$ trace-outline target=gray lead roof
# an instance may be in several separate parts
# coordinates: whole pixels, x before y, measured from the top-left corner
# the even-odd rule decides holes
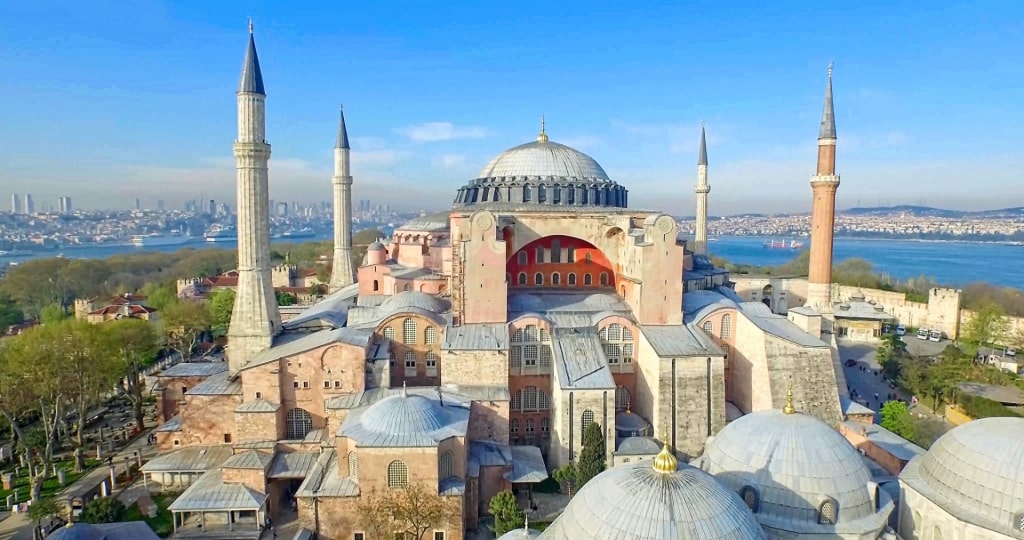
[[[702,165],[707,166],[708,164],[706,141],[705,129],[703,125],[701,127],[701,137],[700,144],[698,165]]]
[[[266,96],[265,90],[254,39],[250,26],[250,37],[243,64],[238,92],[253,93]]]
[[[830,64],[829,70],[824,107],[821,121],[821,125],[818,138],[819,140],[828,139],[837,139],[833,104],[832,81],[832,67]]]
[[[343,108],[340,111],[340,117],[335,149],[336,148],[341,149],[350,149],[349,141],[347,131]]]

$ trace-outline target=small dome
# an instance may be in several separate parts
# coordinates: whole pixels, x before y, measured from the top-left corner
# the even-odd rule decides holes
[[[46,540],[104,540],[107,536],[92,525],[82,522],[69,522],[66,526],[59,528],[48,536]]]
[[[385,250],[385,245],[378,241],[375,241],[368,246],[367,250],[370,251],[380,251]]]
[[[721,486],[710,475],[687,465],[678,465],[664,472],[655,469],[649,460],[617,466],[603,472],[589,481],[571,500],[563,512],[543,534],[543,538],[554,540],[576,540],[582,538],[630,540],[697,538],[723,540],[731,539],[742,540],[764,539],[764,533],[752,514],[736,494]],[[663,465],[667,466],[669,459],[663,458]]]
[[[973,521],[1006,535],[1021,534],[1012,521],[1015,515],[1024,510],[1024,418],[994,417],[972,421],[955,428],[938,439],[923,457],[915,459],[900,478],[915,488],[919,488],[913,478],[915,472],[929,489],[917,489],[924,495],[953,515],[967,513],[980,518]]]
[[[435,296],[425,293],[417,291],[402,291],[395,294],[387,300],[381,304],[382,311],[388,314],[393,314],[398,313],[409,308],[415,308],[420,309],[437,314],[445,313],[449,310],[450,305],[447,301]]]
[[[792,412],[787,404],[787,412],[776,410],[754,412],[731,422],[709,442],[701,459],[702,469],[714,475],[737,494],[753,488],[748,504],[755,508],[757,518],[763,525],[776,529],[811,533],[819,524],[819,512],[826,502],[831,500],[837,516],[837,525],[872,517],[871,523],[862,525],[868,529],[881,527],[868,485],[872,478],[859,453],[838,431],[810,415]]]
[[[373,405],[363,413],[361,420],[364,426],[375,428],[377,431],[396,434],[429,433],[440,430],[446,425],[445,413],[437,401],[421,395],[396,395],[381,400]]]
[[[497,540],[522,540],[540,538],[541,533],[532,529],[524,528],[522,529],[517,529],[510,531],[499,537]]]

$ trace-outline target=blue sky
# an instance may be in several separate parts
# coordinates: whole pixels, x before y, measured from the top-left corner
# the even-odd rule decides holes
[[[906,203],[962,208],[994,208],[1024,204],[1022,76],[1018,56],[1024,48],[1024,11],[1019,2],[702,2],[464,2],[78,1],[0,1],[0,193],[31,192],[39,205],[69,194],[80,207],[128,207],[137,196],[150,207],[160,198],[175,206],[194,196],[235,202],[232,144],[235,134],[235,93],[247,36],[246,17],[252,15],[268,96],[268,137],[273,147],[271,187],[275,200],[328,200],[338,103],[344,102],[352,142],[355,195],[407,209],[440,209],[495,153],[535,138],[541,113],[546,115],[550,138],[587,152],[630,191],[630,205],[692,214],[699,122],[708,126],[712,215],[754,211],[808,211],[827,63],[834,58],[840,207]]]

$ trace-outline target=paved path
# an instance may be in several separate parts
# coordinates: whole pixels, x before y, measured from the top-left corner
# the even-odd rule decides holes
[[[856,391],[856,399],[864,399],[868,401],[867,406],[878,413],[888,394],[895,393],[901,398],[909,402],[912,396],[906,394],[898,388],[894,389],[884,380],[881,366],[876,359],[877,344],[843,341],[838,344],[845,376],[851,392]],[[915,339],[914,342],[920,341],[915,348],[919,353],[923,349],[933,350],[937,349],[939,353],[949,342],[936,343]],[[914,414],[922,414],[932,419],[945,421],[942,417],[921,403],[911,408]],[[849,359],[855,359],[859,364],[848,368],[844,363]],[[876,413],[876,423],[880,423],[880,417]],[[908,350],[912,341],[908,338]],[[861,370],[862,365],[865,369]]]

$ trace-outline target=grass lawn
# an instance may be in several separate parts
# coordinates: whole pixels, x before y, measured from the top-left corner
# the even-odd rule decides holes
[[[159,510],[156,518],[151,518],[144,516],[138,504],[134,504],[127,508],[120,521],[124,522],[133,521],[144,521],[153,529],[156,534],[162,538],[169,537],[173,532],[173,521],[172,513],[167,509],[177,496],[176,494],[167,494],[165,495],[154,495],[154,501],[158,506]]]
[[[61,486],[57,478],[54,474],[44,480],[41,492],[41,498],[47,498],[62,491],[96,467],[101,463],[97,459],[85,459],[85,469],[80,473],[73,473],[73,460],[67,459],[55,463],[58,469],[66,470],[66,478],[65,485]],[[29,480],[27,469],[23,468],[20,474],[15,480],[13,488],[18,491],[18,502],[24,502],[30,497]],[[6,497],[11,494],[13,490],[6,490],[0,489],[0,501],[6,501]],[[3,470],[4,473],[13,472],[13,466]]]

